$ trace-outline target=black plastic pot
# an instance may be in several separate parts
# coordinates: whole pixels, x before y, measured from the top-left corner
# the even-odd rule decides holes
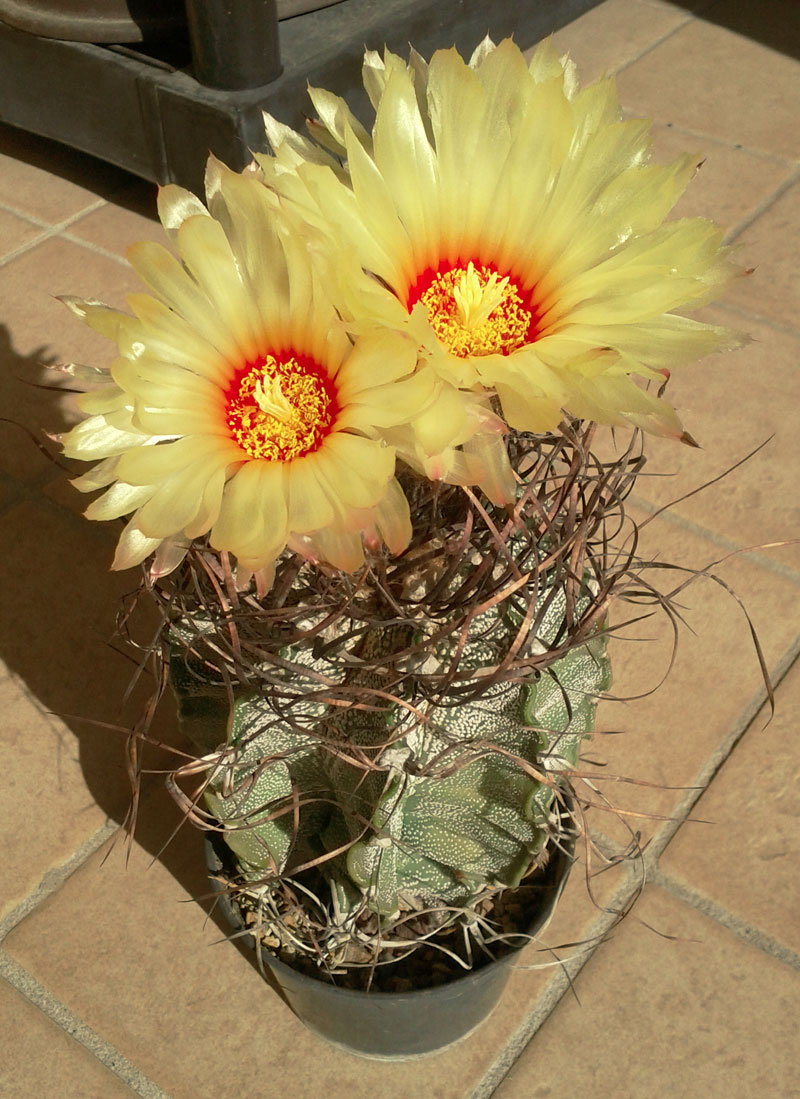
[[[391,1060],[403,1060],[431,1054],[465,1037],[487,1018],[499,1000],[519,952],[515,950],[477,970],[434,988],[398,993],[355,991],[341,988],[295,971],[262,946],[262,958],[293,1011],[308,1028],[337,1046],[363,1057]],[[533,920],[521,931],[534,936],[547,923],[566,882],[572,861],[571,854],[556,848],[541,878],[541,903]],[[243,919],[218,879],[225,872],[212,841],[206,838],[206,859],[218,905],[235,931],[244,929]],[[239,937],[254,952],[256,946],[254,937],[249,934]]]

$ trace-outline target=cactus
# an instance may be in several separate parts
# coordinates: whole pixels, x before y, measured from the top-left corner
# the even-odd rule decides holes
[[[224,708],[229,711],[226,742],[211,756],[205,798],[245,878],[255,882],[286,874],[313,858],[339,852],[321,863],[342,918],[365,905],[381,917],[430,906],[463,907],[491,886],[516,886],[544,847],[560,774],[576,766],[581,740],[591,732],[597,695],[610,684],[604,638],[597,636],[569,650],[529,683],[496,683],[477,700],[442,706],[414,699],[414,711],[397,701],[377,711],[309,703],[294,728],[278,716],[269,699],[238,689],[231,700],[222,687],[210,684],[199,669],[173,657],[173,684],[186,730],[208,750],[208,733]],[[492,664],[519,624],[500,606],[474,617],[459,667],[475,670]],[[535,642],[543,650],[554,648],[565,618],[565,594],[550,590],[537,603],[546,608]],[[309,649],[281,653],[332,675],[336,670],[313,660]],[[372,634],[365,644],[393,649],[392,626]],[[332,744],[350,746],[371,764],[365,771],[345,752],[329,750]],[[427,657],[444,665],[450,654],[445,645]],[[382,687],[375,674],[359,687]]]

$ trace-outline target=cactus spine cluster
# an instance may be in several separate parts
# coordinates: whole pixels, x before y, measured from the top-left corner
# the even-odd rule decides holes
[[[172,658],[173,682],[184,727],[209,755],[205,801],[246,880],[266,883],[316,860],[329,885],[338,919],[364,907],[382,917],[431,906],[466,906],[490,886],[515,887],[543,849],[562,777],[576,766],[581,742],[592,730],[597,697],[610,683],[604,639],[597,633],[526,682],[496,683],[477,699],[446,705],[399,697],[366,707],[329,707],[310,701],[301,722],[283,718],[268,696],[237,688],[231,695],[202,676],[177,650]],[[512,628],[500,604],[474,618],[458,666],[478,672],[495,661]],[[547,593],[547,608],[533,642],[542,652],[552,648],[564,625],[566,596],[559,591]],[[309,649],[291,649],[282,655],[329,677],[337,671]],[[394,626],[371,633],[364,644],[392,650]],[[375,673],[358,685],[380,697],[381,677]],[[450,659],[434,647],[427,656],[428,663]]]

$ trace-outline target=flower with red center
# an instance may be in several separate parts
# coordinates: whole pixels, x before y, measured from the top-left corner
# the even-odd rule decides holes
[[[131,264],[153,293],[130,296],[134,317],[93,302],[64,299],[81,318],[117,343],[120,354],[110,367],[107,383],[79,399],[86,417],[61,440],[68,457],[100,462],[74,483],[82,490],[107,489],[86,511],[91,519],[131,516],[118,545],[114,568],[127,568],[155,553],[153,572],[160,576],[178,565],[191,541],[207,534],[212,547],[235,554],[241,572],[254,572],[267,585],[273,562],[289,543],[350,572],[363,562],[363,538],[400,553],[410,538],[409,506],[394,476],[395,453],[380,432],[404,425],[432,400],[437,384],[431,372],[418,367],[416,347],[407,336],[386,330],[367,331],[353,343],[310,264],[302,227],[282,217],[273,197],[256,177],[230,172],[212,160],[208,175],[208,206],[175,185],[161,189],[158,205],[164,226],[177,244],[180,260],[162,246],[144,241],[130,249]]]
[[[652,163],[649,123],[623,119],[611,78],[580,89],[573,66],[544,42],[528,64],[510,39],[495,46],[487,39],[466,64],[454,49],[438,51],[428,65],[413,51],[408,64],[390,52],[365,54],[363,80],[377,116],[370,134],[340,99],[323,90],[310,90],[318,119],[309,125],[314,142],[267,118],[267,132],[275,155],[258,157],[266,182],[327,231],[340,250],[340,278],[353,316],[410,332],[441,377],[466,391],[497,393],[507,422],[519,430],[545,431],[557,426],[564,412],[610,424],[628,423],[679,438],[683,431],[672,407],[641,385],[641,378],[661,383],[673,367],[741,342],[732,332],[676,314],[709,302],[735,274],[718,228],[701,217],[664,221],[695,170],[696,160],[688,155],[665,167]]]
[[[499,353],[506,356],[537,339],[537,316],[529,292],[524,294],[509,274],[501,277],[497,270],[483,265],[476,267],[473,261],[456,260],[455,265],[446,260],[436,269],[425,270],[409,291],[405,305],[409,313],[419,301],[423,304],[430,324],[440,343],[449,348],[452,355],[462,359]]]

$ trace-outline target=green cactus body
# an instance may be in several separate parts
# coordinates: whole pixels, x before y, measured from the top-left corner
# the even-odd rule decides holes
[[[610,684],[605,645],[598,639],[572,650],[534,683],[493,688],[480,701],[431,711],[431,727],[422,733],[417,729],[378,758],[392,772],[375,809],[372,834],[355,843],[346,857],[349,874],[368,895],[375,909],[384,914],[431,904],[463,905],[489,885],[516,886],[547,839],[547,822],[556,794],[559,773],[576,766],[581,740],[591,732],[597,695]],[[433,761],[453,765],[450,773],[417,774]]]
[[[330,789],[322,763],[325,756],[318,737],[304,730],[325,714],[325,705],[309,701],[293,708],[293,719],[303,726],[294,728],[276,716],[275,708],[267,699],[240,687],[232,691],[211,679],[193,649],[187,631],[176,628],[171,654],[170,681],[177,700],[180,727],[209,760],[209,774],[204,796],[207,807],[223,827],[226,843],[236,856],[244,878],[262,879],[266,870],[279,874],[320,853],[319,838],[330,815]],[[309,649],[286,647],[281,655],[297,664],[330,674],[332,667],[314,657]]]
[[[231,713],[231,726],[225,751],[216,756],[205,793],[207,807],[223,825],[226,843],[236,855],[244,876],[260,878],[266,870],[282,874],[292,860],[296,865],[315,849],[315,838],[324,826],[328,815],[328,789],[320,765],[321,751],[318,738],[275,725],[275,714],[263,698],[240,694],[235,700]],[[303,800],[298,814],[299,828],[295,826],[295,796]]]
[[[604,639],[599,636],[571,649],[531,682],[493,685],[478,700],[445,706],[414,702],[414,710],[398,702],[375,709],[309,707],[309,716],[320,719],[308,732],[279,723],[268,699],[239,693],[234,699],[225,749],[211,774],[205,797],[246,877],[263,878],[288,872],[311,854],[347,850],[323,863],[342,920],[364,905],[381,916],[434,906],[455,908],[467,905],[488,886],[516,886],[544,846],[560,774],[576,766],[582,739],[592,731],[596,698],[610,683]],[[458,669],[476,673],[495,664],[519,626],[516,618],[494,608],[474,618]],[[544,652],[556,645],[565,617],[564,593],[543,592],[540,604],[545,609],[534,643]],[[366,643],[398,652],[390,627],[383,636],[375,632]],[[377,675],[358,681],[358,687],[381,690],[383,681]],[[427,655],[446,668],[450,652],[444,647]],[[350,746],[354,754],[329,750],[331,744]],[[291,658],[312,664],[308,650]],[[295,809],[299,803],[299,830],[295,826]]]

